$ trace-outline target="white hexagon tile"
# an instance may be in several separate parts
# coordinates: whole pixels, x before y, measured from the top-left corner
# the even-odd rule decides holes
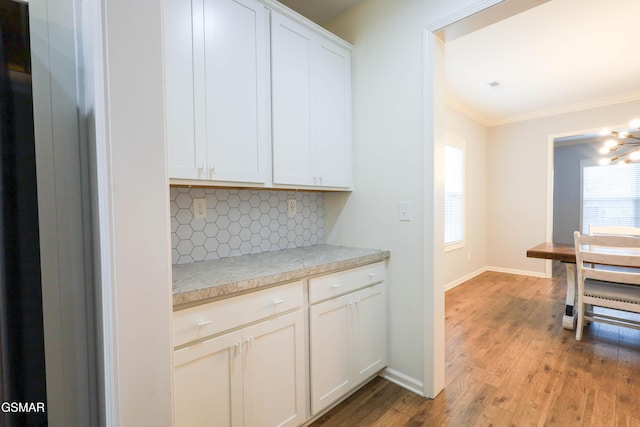
[[[184,188],[172,188],[170,190],[170,202],[172,245],[172,264],[180,264],[313,245],[324,242],[324,201],[322,193],[317,192]],[[206,218],[194,218],[193,199],[206,199]],[[291,218],[288,214],[288,199],[296,199],[296,214]]]

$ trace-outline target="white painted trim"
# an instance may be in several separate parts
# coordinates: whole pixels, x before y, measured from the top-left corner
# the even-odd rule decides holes
[[[46,367],[47,417],[49,425],[92,425],[97,423],[95,385],[93,284],[88,219],[88,197],[89,169],[86,164],[88,145],[85,137],[88,129],[83,102],[83,70],[82,55],[79,51],[83,35],[78,26],[80,22],[75,14],[80,5],[78,0],[38,0],[29,2],[29,17],[33,81],[33,104],[40,243],[45,361]]]
[[[274,0],[258,0],[268,8],[282,14],[317,33],[322,36],[331,40],[347,50],[352,51],[353,49],[353,45],[337,36],[319,25],[303,16],[286,6]]]
[[[553,242],[553,181],[554,159],[554,138],[549,134],[547,145],[547,171],[546,175],[547,183],[546,221],[545,228],[546,226],[545,241],[549,242]],[[552,274],[552,265],[550,261],[545,263],[545,275],[550,278]]]
[[[380,373],[381,377],[410,391],[424,397],[423,391],[425,385],[420,381],[403,373],[398,371],[391,368],[387,368]]]
[[[625,95],[600,99],[582,103],[572,104],[551,109],[542,110],[532,113],[508,117],[498,120],[491,121],[487,120],[487,127],[491,127],[504,125],[518,122],[541,118],[562,114],[597,108],[629,102],[632,102],[640,100],[640,92]]]
[[[426,208],[423,217],[423,251],[422,276],[423,298],[423,395],[433,399],[445,386],[444,287],[444,272],[443,268],[444,248],[444,229],[443,186],[436,185],[438,171],[443,165],[435,159],[439,155],[443,155],[438,148],[437,136],[439,123],[444,123],[444,118],[435,114],[445,114],[436,110],[436,100],[444,102],[443,87],[436,85],[437,75],[436,65],[445,66],[436,61],[435,50],[441,48],[437,43],[442,43],[433,33],[425,28],[423,32],[423,91],[422,95],[423,105],[423,202]]]
[[[94,226],[96,230],[95,255],[97,265],[96,276],[99,291],[97,304],[100,310],[100,334],[98,344],[102,376],[100,380],[101,404],[101,415],[106,426],[120,426],[120,409],[117,355],[118,351],[117,324],[115,303],[117,298],[113,284],[114,271],[116,267],[113,240],[113,198],[112,194],[111,147],[111,139],[108,110],[110,110],[108,68],[104,32],[106,27],[103,2],[89,2],[85,26],[92,29],[89,44],[85,46],[88,74],[87,79],[91,80],[90,108],[92,109],[95,132],[93,167],[95,171],[95,181],[92,188],[93,198]]]
[[[479,269],[462,277],[451,282],[445,285],[445,292],[450,290],[456,287],[465,282],[474,278],[487,271],[488,271],[488,267],[483,267]]]
[[[444,140],[445,158],[445,166],[446,164],[446,147],[448,146],[462,151],[462,158],[463,162],[462,173],[462,240],[448,243],[445,240],[444,247],[445,252],[450,252],[461,249],[466,248],[466,239],[467,235],[466,230],[466,225],[467,221],[466,214],[466,205],[467,187],[466,183],[467,173],[467,160],[466,139],[451,133],[445,132]],[[446,180],[446,170],[445,172],[445,182]],[[446,221],[446,215],[444,219]]]
[[[458,112],[471,120],[485,127],[490,127],[491,123],[487,119],[461,104],[458,100],[455,99],[450,96],[445,96],[445,105],[454,110]]]
[[[500,3],[505,0],[481,0],[466,8],[426,25],[423,29],[422,97],[423,129],[423,200],[426,208],[432,205],[432,209],[426,209],[423,218],[423,283],[423,394],[433,399],[445,387],[444,320],[444,246],[443,189],[437,173],[442,166],[436,159],[443,141],[435,141],[438,136],[444,137],[444,131],[440,127],[445,118],[438,115],[443,113],[436,110],[437,105],[445,106],[444,85],[444,76],[440,76],[441,81],[437,83],[437,66],[444,67],[440,59],[436,59],[436,48],[443,48],[437,44],[443,42],[434,34],[446,26]]]
[[[505,1],[507,0],[482,0],[447,16],[439,20],[432,22],[424,28],[431,33],[435,33],[443,29],[447,26],[471,16],[482,11]]]
[[[540,278],[547,278],[545,279],[551,278],[551,274],[522,270],[516,269],[512,269],[499,267],[487,266],[485,271],[490,271],[495,272],[512,274],[517,275],[530,276]]]

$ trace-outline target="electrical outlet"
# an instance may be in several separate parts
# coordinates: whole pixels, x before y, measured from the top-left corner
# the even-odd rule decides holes
[[[296,199],[288,199],[288,204],[287,202],[288,208],[288,215],[289,217],[293,217],[296,215],[297,211],[297,206]]]
[[[206,199],[204,198],[200,198],[196,199],[193,199],[193,214],[195,219],[202,219],[206,218],[207,214],[206,209]]]

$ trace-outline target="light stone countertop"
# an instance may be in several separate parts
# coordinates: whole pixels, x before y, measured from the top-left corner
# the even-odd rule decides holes
[[[329,273],[373,263],[387,259],[390,255],[389,251],[357,248],[322,244],[313,246],[212,260],[177,265],[173,265],[173,302],[174,310],[188,307],[213,300],[225,298],[241,293],[280,283],[290,282],[310,276]]]

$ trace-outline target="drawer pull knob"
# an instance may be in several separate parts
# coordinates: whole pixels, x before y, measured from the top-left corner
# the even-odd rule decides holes
[[[211,320],[207,320],[205,321],[200,321],[197,325],[197,327],[201,327],[206,326],[211,324],[212,322]]]
[[[332,288],[336,289],[337,288],[341,287],[343,285],[339,284],[332,284]]]
[[[281,299],[275,299],[273,302],[274,306],[277,305],[281,304],[285,302],[285,300]]]
[[[377,275],[377,273],[369,273],[369,277],[372,279],[376,277]]]

